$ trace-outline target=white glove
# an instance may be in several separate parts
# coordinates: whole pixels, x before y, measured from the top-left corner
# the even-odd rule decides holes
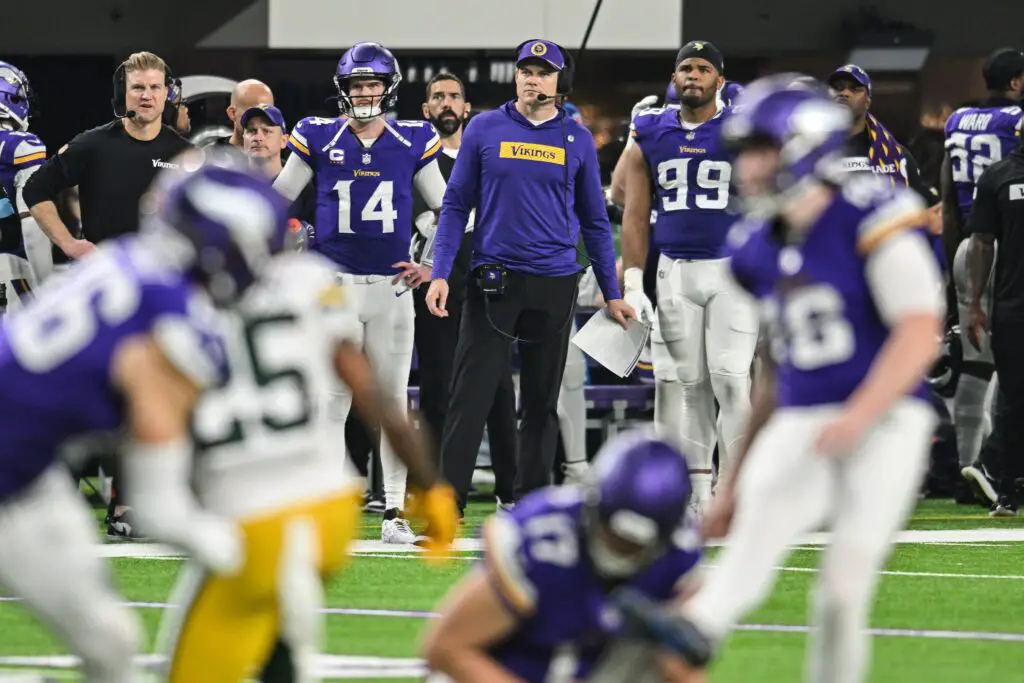
[[[636,103],[633,107],[631,113],[631,120],[637,116],[641,112],[652,107],[658,102],[658,95],[649,95]]]
[[[639,321],[646,324],[653,324],[655,315],[653,306],[643,290],[643,270],[636,267],[627,268],[624,274],[624,301],[636,311]]]
[[[242,568],[245,558],[244,542],[240,527],[233,520],[210,514],[199,513],[194,523],[202,527],[202,531],[192,534],[188,544],[195,560],[205,567],[218,574],[234,575]]]
[[[589,463],[586,461],[578,461],[580,462],[565,463],[564,468],[564,484],[579,484],[583,482],[589,470]]]

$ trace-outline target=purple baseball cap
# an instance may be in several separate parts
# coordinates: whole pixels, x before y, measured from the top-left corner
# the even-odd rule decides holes
[[[867,90],[869,98],[872,93],[872,85],[871,80],[866,71],[854,64],[848,64],[840,67],[830,74],[826,82],[831,87],[833,82],[840,77],[850,78],[864,86]]]
[[[286,130],[286,124],[282,113],[277,107],[267,104],[261,104],[248,109],[241,115],[240,122],[241,127],[245,128],[250,120],[256,116],[262,116],[267,119],[274,125],[282,128],[282,131]]]
[[[517,54],[516,61],[517,66],[524,61],[528,59],[539,59],[548,63],[554,70],[559,71],[563,70],[566,65],[565,57],[560,48],[554,43],[549,41],[537,39],[528,41],[522,44]]]

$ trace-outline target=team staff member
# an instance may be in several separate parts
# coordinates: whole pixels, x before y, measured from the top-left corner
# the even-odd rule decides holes
[[[282,155],[287,143],[287,126],[283,115],[277,107],[264,103],[249,108],[240,115],[240,125],[243,131],[242,144],[244,152],[254,166],[261,169],[272,182],[283,171]],[[289,217],[311,226],[314,220],[316,208],[316,198],[314,186],[309,183],[300,193],[289,209]]]
[[[170,161],[192,145],[167,124],[164,114],[170,89],[175,83],[165,62],[152,52],[138,52],[131,55],[115,70],[113,107],[116,118],[108,123],[81,133],[30,177],[23,191],[24,200],[36,222],[53,243],[72,259],[81,259],[95,249],[94,245],[120,235],[137,231],[140,199],[160,170],[176,166]],[[82,238],[75,237],[57,212],[62,192],[77,186]],[[108,536],[132,537],[134,533],[127,509],[117,503],[117,476],[108,517]]]
[[[979,349],[981,332],[991,330],[991,348],[999,383],[999,392],[993,413],[993,429],[980,455],[994,481],[998,499],[992,511],[992,516],[1014,516],[1018,514],[1019,502],[1015,493],[1014,478],[1024,475],[1021,451],[1024,446],[1024,362],[1019,351],[1024,342],[1024,263],[1020,256],[1024,248],[1024,147],[1018,147],[1011,154],[988,168],[977,181],[976,192],[967,225],[969,240],[967,266],[971,300],[967,323],[969,342]],[[988,313],[982,306],[982,297],[994,262],[995,266],[990,329]],[[1020,135],[1023,119],[1016,125]]]
[[[470,211],[476,209],[470,276],[455,359],[451,403],[442,441],[442,467],[446,479],[452,483],[464,508],[483,427],[498,382],[507,364],[510,340],[520,338],[522,420],[520,431],[516,499],[550,483],[558,430],[556,407],[566,357],[579,273],[576,245],[581,232],[610,314],[623,328],[636,313],[622,299],[616,276],[613,242],[601,184],[595,145],[590,132],[555,105],[556,96],[569,94],[573,73],[571,56],[551,41],[527,40],[516,52],[516,99],[474,118],[467,128],[444,198],[436,239],[433,278],[425,301],[432,314],[447,318],[448,281]]]
[[[52,157],[31,177],[24,190],[24,198],[38,224],[51,240],[70,258],[79,259],[91,252],[96,243],[137,230],[139,201],[159,170],[175,166],[170,160],[192,145],[169,126],[164,125],[163,118],[171,77],[168,67],[161,58],[149,51],[131,54],[115,73],[113,105],[117,119],[84,132],[75,137],[62,152]],[[61,191],[78,185],[83,239],[76,239],[59,216],[56,202]]]
[[[453,365],[461,321],[462,303],[465,299],[471,259],[474,221],[471,215],[456,252],[449,280],[449,317],[441,318],[431,315],[426,304],[426,287],[419,287],[413,291],[415,314],[414,338],[419,361],[420,393],[419,409],[436,439],[441,439],[448,414]],[[510,365],[506,365],[500,376],[487,418],[491,460],[495,476],[495,493],[500,506],[514,502],[514,489],[516,450],[516,395]],[[442,174],[448,182],[461,147],[464,127],[472,107],[466,99],[464,83],[457,76],[443,72],[434,76],[427,85],[426,100],[422,106],[424,118],[430,121],[441,137],[442,153],[437,159]],[[413,215],[414,219],[413,260],[425,263],[420,277],[430,278],[431,250],[428,246],[436,228],[435,215],[418,191],[414,191]]]

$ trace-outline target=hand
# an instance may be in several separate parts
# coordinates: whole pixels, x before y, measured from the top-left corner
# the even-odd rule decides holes
[[[415,263],[402,261],[392,265],[402,271],[392,279],[392,285],[397,285],[400,281],[404,281],[407,287],[414,289],[424,282],[431,280],[432,270],[430,267]]]
[[[990,327],[987,313],[978,305],[972,305],[968,314],[968,340],[976,350],[981,350],[981,332],[990,333]]]
[[[814,447],[819,454],[829,457],[842,457],[853,451],[862,439],[867,423],[862,418],[845,409],[839,416],[826,424],[819,434],[815,442]]]
[[[736,507],[736,502],[734,486],[730,483],[724,483],[719,485],[711,503],[702,515],[700,527],[703,537],[707,540],[711,540],[723,538],[728,534]]]
[[[83,239],[76,239],[61,247],[63,252],[71,259],[79,260],[93,252],[96,248],[94,244],[87,240]]]
[[[658,102],[658,95],[649,95],[636,103],[633,107],[631,113],[631,119],[635,118],[640,112],[652,107]]]
[[[236,523],[226,518],[210,517],[203,520],[197,520],[197,527],[201,525],[202,531],[195,532],[192,536],[193,546],[191,550],[196,562],[218,574],[233,575],[240,571],[245,562],[245,546],[242,531]]]
[[[454,490],[446,484],[437,484],[424,491],[414,493],[408,512],[411,518],[421,520],[426,526],[426,533],[430,540],[426,544],[428,560],[439,560],[449,554],[459,525],[459,514]]]
[[[937,204],[927,210],[927,220],[929,232],[933,235],[942,235],[943,231],[943,221],[941,208],[941,204]]]
[[[432,280],[427,292],[425,299],[429,312],[434,316],[443,318],[448,317],[449,313],[446,309],[446,304],[449,292],[449,287],[447,281],[443,279],[439,278]]]
[[[636,310],[622,299],[616,299],[607,302],[607,313],[624,329],[628,329],[628,319],[637,320]]]
[[[623,274],[624,292],[624,300],[639,314],[641,322],[653,325],[654,319],[654,309],[651,302],[644,292],[643,287],[643,270],[638,267],[632,267],[625,270]]]
[[[564,481],[568,484],[577,484],[582,483],[589,470],[589,464],[586,460],[577,462],[565,463],[564,468]]]
[[[662,680],[666,683],[704,683],[706,679],[705,671],[693,668],[681,657],[661,650],[656,656],[662,676]]]

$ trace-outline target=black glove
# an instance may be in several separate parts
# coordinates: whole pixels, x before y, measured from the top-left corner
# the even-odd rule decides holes
[[[682,616],[671,614],[638,590],[626,586],[617,590],[611,597],[613,605],[618,609],[623,618],[624,635],[665,649],[680,656],[693,667],[702,668],[707,665],[713,655],[713,644],[696,626]]]

